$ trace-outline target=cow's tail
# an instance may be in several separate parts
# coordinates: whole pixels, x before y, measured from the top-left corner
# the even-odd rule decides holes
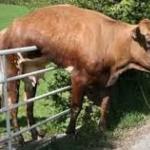
[[[5,42],[5,38],[6,36],[5,35],[8,30],[8,28],[4,28],[4,29],[0,31],[0,49],[2,49],[6,48],[6,46],[4,42]]]
[[[18,53],[19,59],[18,64],[20,72],[20,74],[23,74],[35,71],[40,70],[45,68],[49,61],[49,59],[48,58],[43,56],[44,57],[38,57],[30,59],[31,58],[23,58],[21,54]],[[37,83],[38,83],[39,79],[42,78],[43,78],[43,74],[39,74],[35,75],[32,75],[25,79],[30,80],[30,82],[31,82],[33,86]]]

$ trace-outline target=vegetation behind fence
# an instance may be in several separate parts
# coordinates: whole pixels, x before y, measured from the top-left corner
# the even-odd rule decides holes
[[[20,5],[24,5],[30,8],[39,7],[50,4],[62,4],[66,3],[70,4],[74,4],[82,7],[96,10],[101,11],[108,15],[113,17],[114,18],[119,19],[133,23],[138,21],[142,18],[146,18],[145,17],[149,18],[150,16],[150,0],[110,0],[70,0],[0,0],[0,3],[11,4]]]

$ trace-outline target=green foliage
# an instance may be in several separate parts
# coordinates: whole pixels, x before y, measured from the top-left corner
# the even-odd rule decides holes
[[[106,13],[107,13],[114,18],[119,19],[124,21],[133,23],[137,22],[143,18],[149,18],[150,16],[150,8],[149,10],[150,6],[150,2],[149,0],[145,1],[147,0],[141,2],[140,0],[122,0],[121,2],[116,4],[112,6],[108,9],[106,9]]]
[[[0,0],[0,3],[13,4],[20,5],[24,5],[30,8],[41,7],[41,6],[57,4],[62,4],[66,3],[69,4],[73,4],[81,7],[95,10],[103,12],[108,15],[116,19],[118,19],[129,22],[134,23],[138,21],[143,18],[149,18],[150,16],[150,0],[142,0],[144,1],[136,0],[106,0],[108,1],[102,0],[35,0]]]
[[[118,128],[123,129],[127,129],[133,127],[134,127],[141,124],[141,123],[145,118],[145,116],[141,113],[136,112],[132,112],[132,113],[123,114],[125,115],[121,118],[120,123],[118,126]]]
[[[70,78],[69,74],[65,71],[61,69],[59,70],[57,70],[53,71],[53,81],[52,79],[49,83],[49,87],[48,87],[51,91],[55,89],[60,89],[58,88],[64,87],[70,85]],[[62,92],[64,93],[58,93],[52,96],[51,96],[55,103],[55,106],[58,107],[62,108],[62,110],[66,109],[68,105],[68,103],[69,93],[65,92],[66,93]]]

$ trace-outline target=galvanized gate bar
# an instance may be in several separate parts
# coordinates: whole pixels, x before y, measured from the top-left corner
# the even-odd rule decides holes
[[[46,72],[51,71],[55,69],[55,67],[50,67],[52,68],[48,68],[35,71],[28,73],[16,76],[8,78],[7,81],[8,82],[15,80],[21,79],[26,77],[38,74],[41,74]],[[0,83],[1,83],[1,82],[0,81]]]
[[[53,121],[56,120],[62,116],[68,114],[70,111],[70,109],[68,109],[64,111],[53,116],[51,116],[44,120],[40,122],[38,122],[38,123],[31,126],[23,129],[15,133],[12,133],[10,138],[9,136],[8,136],[4,138],[1,140],[0,139],[0,143],[2,143],[6,141],[7,140],[11,139],[11,138],[16,136],[27,131],[37,127],[49,121]]]
[[[7,92],[7,86],[6,77],[7,79],[6,74],[6,58],[4,57],[6,57],[4,54],[2,57],[1,55],[2,63],[2,70],[4,77],[4,82],[2,86],[2,88],[3,94],[2,94],[4,102],[4,106],[8,109],[9,108],[8,104],[8,100],[6,99],[8,99]],[[12,146],[11,140],[11,131],[10,116],[10,110],[9,110],[5,112],[6,116],[6,124],[7,136],[10,137],[10,139],[6,142],[8,142],[8,149],[11,150]]]
[[[43,69],[31,72],[20,75],[7,78],[6,81],[9,82],[14,80],[18,80],[26,77],[38,74],[41,74],[46,72],[51,71],[57,68],[53,67],[50,67],[50,68]],[[4,79],[2,77],[0,80],[0,84],[4,83]]]
[[[9,108],[3,107],[1,110],[0,108],[0,113],[5,112],[12,109],[16,108],[20,106],[28,104],[28,103],[36,101],[45,97],[53,95],[57,93],[71,89],[71,86],[65,86],[67,87],[63,87],[53,91],[49,92],[45,94],[40,95],[33,98],[28,99],[26,102],[20,102],[19,104],[15,104],[13,105]]]
[[[28,46],[30,47],[16,48],[10,49],[0,50],[0,56],[2,57],[3,61],[3,68],[4,78],[2,73],[1,75],[2,75],[0,82],[0,84],[3,84],[3,92],[5,103],[5,108],[4,106],[1,110],[0,108],[0,113],[5,112],[6,114],[6,120],[7,136],[0,140],[0,143],[7,141],[8,145],[8,149],[11,150],[12,150],[12,138],[22,133],[32,129],[36,127],[49,121],[55,120],[64,115],[69,113],[70,111],[70,109],[68,109],[60,113],[53,116],[49,117],[48,118],[29,127],[23,129],[15,133],[11,132],[10,119],[10,110],[29,103],[43,98],[48,96],[53,95],[57,93],[71,89],[71,86],[62,87],[62,88],[49,92],[45,94],[40,95],[33,98],[28,99],[26,102],[20,102],[22,103],[12,105],[11,108],[8,106],[7,99],[7,82],[24,78],[29,76],[38,74],[42,73],[55,69],[55,67],[48,68],[40,70],[35,71],[28,73],[16,76],[8,78],[7,78],[5,70],[6,68],[5,59],[5,55],[13,54],[16,53],[21,52],[19,53],[33,51],[37,50],[37,47],[35,46]]]
[[[16,53],[20,52],[20,53],[24,52],[35,51],[37,50],[37,47],[35,46],[30,46],[28,47],[17,48],[9,49],[1,49],[0,51],[0,55],[7,55]]]

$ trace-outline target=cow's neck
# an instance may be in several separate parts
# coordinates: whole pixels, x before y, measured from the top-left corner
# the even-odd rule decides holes
[[[131,50],[133,50],[133,39],[131,33],[132,35],[132,30],[136,27],[133,25],[128,26],[123,32],[122,30],[122,35],[125,35],[123,36],[125,37],[121,36],[122,37],[118,39],[120,39],[120,43],[119,44],[121,44],[122,45],[118,45],[118,43],[117,44],[118,48],[117,46],[115,50],[115,56],[113,56],[117,58],[115,58],[115,62],[114,64],[111,68],[111,71],[110,76],[106,85],[106,86],[110,86],[114,84],[122,73],[123,73],[130,69],[134,69],[142,71],[146,71],[145,70],[136,64],[133,60]],[[120,52],[121,51],[122,51],[124,57],[123,58],[121,54],[120,56],[120,53],[116,56],[116,51]],[[134,49],[138,48],[138,47],[134,45],[135,47]],[[121,40],[122,39],[124,40]]]

